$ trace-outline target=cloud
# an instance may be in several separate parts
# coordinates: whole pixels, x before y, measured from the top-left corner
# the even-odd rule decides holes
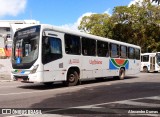
[[[84,16],[91,16],[93,14],[97,14],[92,12],[88,12],[83,14],[77,19],[77,21],[76,22],[72,24],[73,23],[69,24],[61,25],[60,27],[67,29],[78,31],[80,30],[78,30],[78,26],[79,26],[81,21]],[[109,14],[110,9],[108,9],[103,13],[106,13],[111,16],[110,12]]]
[[[61,27],[67,29],[78,31],[78,26],[79,26],[81,21],[84,16],[89,16],[93,14],[94,14],[96,13],[88,12],[86,13],[85,13],[78,18],[76,22],[72,24],[73,23],[69,24],[65,24],[60,26]]]
[[[86,13],[85,13],[78,18],[76,22],[72,24],[73,23],[69,24],[65,24],[60,26],[61,27],[67,29],[78,31],[78,26],[79,26],[81,21],[84,16],[89,16],[93,14],[94,14],[96,13],[88,12]]]
[[[132,0],[129,4],[128,6],[134,5],[138,2],[142,2],[144,0]]]
[[[17,16],[19,14],[24,12],[26,6],[27,0],[0,0],[0,17],[11,16]]]
[[[130,7],[132,5],[136,4],[137,2],[141,3],[145,0],[132,0],[129,4],[128,6]],[[156,5],[156,3],[154,2],[151,1],[153,0],[149,0],[152,2],[152,5]]]
[[[109,7],[104,13],[108,14],[110,17],[112,14],[110,12],[111,9]]]

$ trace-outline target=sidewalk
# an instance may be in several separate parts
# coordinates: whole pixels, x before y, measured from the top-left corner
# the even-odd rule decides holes
[[[7,74],[0,74],[0,82],[5,81],[11,81],[11,75]]]
[[[9,59],[0,59],[0,81],[10,81],[11,79],[11,60]]]

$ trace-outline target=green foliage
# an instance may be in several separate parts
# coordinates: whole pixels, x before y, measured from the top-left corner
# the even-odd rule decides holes
[[[112,16],[110,16],[106,14],[92,14],[91,16],[87,16],[83,17],[81,23],[79,27],[79,29],[84,31],[88,33],[104,37],[106,37],[121,41],[138,45],[142,47],[142,52],[146,52],[151,51],[149,52],[156,51],[160,51],[160,6],[156,5],[156,6],[151,4],[150,0],[143,0],[142,4],[137,2],[135,5],[131,5],[130,7],[126,6],[118,6],[114,8]]]
[[[85,32],[99,36],[105,37],[109,37],[111,36],[109,32],[111,31],[110,28],[111,27],[113,27],[109,25],[110,19],[108,14],[93,14],[90,16],[85,16],[83,17],[79,27],[78,27],[79,29],[84,31]]]

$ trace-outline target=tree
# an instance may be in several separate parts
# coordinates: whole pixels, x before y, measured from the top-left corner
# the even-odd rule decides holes
[[[110,20],[110,16],[109,15],[104,13],[105,14],[93,14],[90,16],[84,16],[82,19],[80,24],[78,28],[80,30],[82,30],[87,33],[93,34],[98,36],[107,37],[111,37],[110,31],[112,30],[109,28],[113,26],[109,26],[112,24],[109,24]]]
[[[90,16],[85,16],[82,20],[79,29],[84,30],[84,31],[95,35],[112,38],[112,39],[129,43],[134,44],[141,46],[142,50],[142,52],[155,51],[160,51],[160,11],[160,6],[156,5],[157,6],[151,4],[150,0],[143,0],[142,4],[138,2],[134,5],[129,6],[131,7],[125,6],[118,6],[114,8],[112,16],[109,17],[107,14],[94,14]]]

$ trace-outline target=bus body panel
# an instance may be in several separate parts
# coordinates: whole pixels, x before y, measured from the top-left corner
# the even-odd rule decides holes
[[[157,56],[157,54],[160,54],[160,52],[155,52],[157,53],[145,53],[141,54],[141,67],[140,71],[144,71],[145,67],[147,70],[147,72],[156,72],[160,71],[160,64],[159,60],[160,62],[160,57]]]
[[[125,68],[125,74],[128,75],[139,73],[140,69],[140,58],[139,60],[135,59],[122,58],[118,57],[116,58],[107,57],[90,56],[86,56],[82,54],[78,55],[66,54],[65,46],[65,34],[70,34],[78,36],[82,38],[82,37],[86,37],[92,39],[106,42],[110,43],[114,43],[118,45],[123,45],[127,47],[131,47],[136,48],[140,50],[140,47],[135,45],[125,43],[109,39],[91,35],[72,31],[70,31],[56,27],[48,25],[41,25],[40,35],[39,42],[39,49],[38,58],[30,69],[14,69],[11,71],[20,70],[25,70],[29,72],[25,74],[24,74],[28,81],[31,82],[43,82],[43,83],[47,82],[62,81],[66,81],[67,79],[67,74],[69,69],[72,68],[78,68],[79,70],[79,76],[80,80],[95,78],[113,76],[119,76],[119,72],[121,68]],[[62,51],[62,56],[57,59],[44,63],[42,62],[48,57],[44,58],[43,57],[43,43],[44,37],[52,37],[61,41]],[[16,76],[23,77],[23,75],[18,73],[12,72],[12,77]],[[35,73],[31,73],[31,71],[34,71],[35,66],[38,66]],[[47,32],[47,35],[44,34]],[[81,50],[82,52],[82,47]]]

